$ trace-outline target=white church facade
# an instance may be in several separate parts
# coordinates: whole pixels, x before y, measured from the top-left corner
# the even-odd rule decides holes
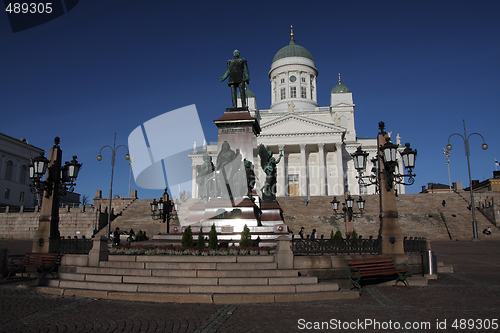
[[[376,156],[376,139],[361,139],[356,137],[355,123],[354,118],[355,114],[352,93],[346,85],[342,84],[339,76],[339,83],[332,88],[329,106],[319,106],[317,102],[316,81],[318,74],[312,55],[303,47],[296,44],[292,32],[289,44],[279,50],[274,57],[269,74],[271,85],[271,105],[269,109],[259,110],[253,92],[247,89],[247,105],[252,116],[258,119],[261,130],[254,143],[254,163],[257,180],[256,188],[258,195],[266,176],[261,169],[257,148],[262,143],[277,159],[281,150],[283,156],[277,167],[277,196],[341,196],[347,191],[353,195],[375,194],[375,186],[359,186],[357,175],[351,155],[359,147],[369,153],[368,162]],[[193,175],[192,194],[194,198],[200,197],[195,180],[198,167],[203,163],[202,156],[206,153],[211,156],[215,165],[217,157],[217,145],[205,145],[201,151],[194,151],[189,156],[192,160]],[[405,193],[404,186],[398,186],[398,193]],[[366,169],[369,174],[372,166],[371,161]]]

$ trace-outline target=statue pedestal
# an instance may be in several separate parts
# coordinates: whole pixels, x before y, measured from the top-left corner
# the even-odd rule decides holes
[[[233,206],[233,202],[229,200],[217,199],[204,203],[196,203],[190,207],[190,213],[188,219],[179,226],[175,226],[171,227],[170,234],[153,236],[153,240],[157,243],[165,243],[169,244],[180,243],[184,231],[189,225],[191,228],[195,240],[201,227],[205,238],[207,238],[213,224],[215,225],[219,242],[225,243],[231,246],[238,246],[245,223],[249,229],[254,241],[259,240],[259,246],[272,246],[276,245],[276,239],[282,235],[288,235],[289,231],[287,226],[283,221],[279,204],[277,202],[269,203],[260,203],[257,196],[254,201],[246,198]]]
[[[153,236],[153,240],[167,242],[180,240],[182,232],[190,225],[195,239],[201,228],[206,238],[213,224],[215,226],[219,240],[230,245],[238,245],[245,224],[248,227],[254,241],[259,240],[259,246],[277,245],[275,239],[281,235],[288,234],[288,228],[284,223],[279,205],[275,200],[262,202],[254,188],[250,199],[247,195],[248,190],[247,186],[248,182],[243,159],[249,161],[253,164],[253,153],[256,146],[256,137],[260,132],[260,127],[257,119],[251,116],[247,108],[228,108],[224,113],[222,117],[214,120],[218,128],[218,165],[228,156],[235,155],[234,159],[235,163],[230,162],[214,172],[212,177],[205,181],[212,187],[205,188],[204,194],[209,195],[190,207],[188,219],[179,226],[171,228],[170,234]],[[227,141],[225,150],[221,153],[222,146]]]
[[[218,128],[218,144],[217,151],[220,152],[222,144],[225,140],[228,142],[232,149],[239,149],[243,158],[253,163],[253,150],[256,145],[256,137],[260,132],[260,127],[256,118],[251,116],[247,108],[228,108],[221,118],[215,119],[214,122]]]

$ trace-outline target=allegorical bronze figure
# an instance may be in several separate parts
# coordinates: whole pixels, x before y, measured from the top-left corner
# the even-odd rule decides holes
[[[233,108],[237,108],[237,89],[239,86],[240,95],[243,108],[247,107],[246,102],[245,84],[249,84],[249,73],[247,64],[247,60],[243,58],[239,59],[240,53],[238,50],[233,51],[234,59],[227,60],[227,69],[224,75],[219,78],[220,82],[224,81],[229,76],[228,84],[231,88],[232,100]]]

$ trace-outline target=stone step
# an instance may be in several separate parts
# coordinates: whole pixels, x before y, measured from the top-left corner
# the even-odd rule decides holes
[[[60,279],[46,279],[42,285],[58,288],[67,289],[103,290],[110,291],[141,292],[180,293],[239,294],[263,294],[307,292],[339,291],[338,285],[334,283],[317,283],[316,277],[298,277],[288,281],[278,281],[281,279],[249,278],[186,278],[165,279],[152,277],[143,278],[128,276],[121,277],[117,276],[90,275],[86,275],[84,279],[91,279],[83,281]],[[65,278],[80,278],[66,275]],[[293,284],[288,284],[284,282],[296,282]],[[101,281],[92,281],[93,278]],[[220,280],[222,284],[216,285]]]
[[[229,255],[231,256],[196,256],[182,255],[178,256],[160,255],[140,255],[136,256],[130,255],[110,255],[107,261],[118,262],[162,262],[169,263],[174,262],[197,263],[204,263],[206,262],[210,263],[214,262],[237,263],[251,263],[274,262],[274,255],[259,255],[237,256]]]
[[[137,293],[114,291],[64,288],[45,286],[40,286],[20,285],[19,288],[40,292],[59,295],[107,299],[114,300],[134,301],[172,303],[193,303],[216,304],[233,304],[256,303],[276,303],[295,302],[316,301],[359,298],[359,292],[351,290],[344,289],[336,291],[296,293],[250,294],[220,294],[198,293],[149,293],[145,292]]]
[[[243,262],[238,263],[232,262],[224,263],[226,262],[153,262],[149,261],[141,262],[115,261],[103,261],[99,263],[99,267],[106,268],[138,269],[159,269],[188,270],[233,270],[273,270],[277,269],[277,263],[273,262],[264,262],[260,263],[250,262],[247,263]]]

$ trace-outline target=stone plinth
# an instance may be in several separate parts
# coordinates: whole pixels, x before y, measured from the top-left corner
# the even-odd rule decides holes
[[[214,122],[218,128],[218,145],[217,149],[219,153],[224,140],[228,142],[232,149],[239,149],[243,158],[253,163],[253,150],[256,137],[260,132],[260,127],[257,121],[257,119],[251,116],[247,108],[231,108],[226,110],[222,117],[214,120]]]

